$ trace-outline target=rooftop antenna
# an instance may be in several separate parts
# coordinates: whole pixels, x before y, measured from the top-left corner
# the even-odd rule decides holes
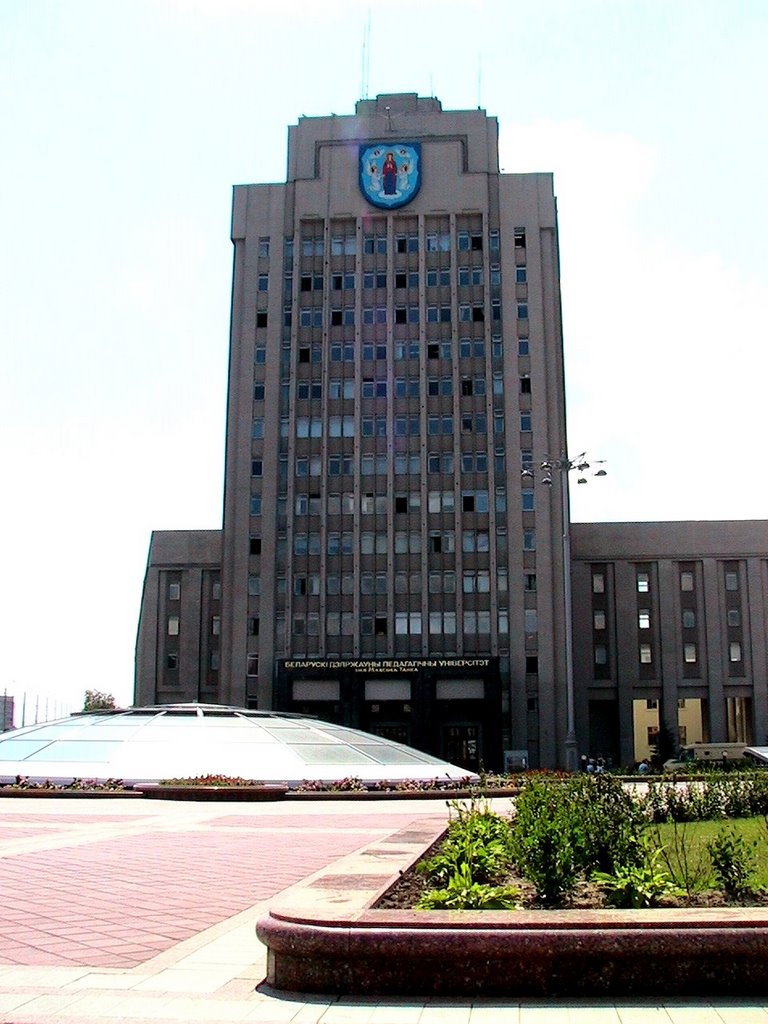
[[[477,84],[477,105],[478,109],[482,109],[481,98],[482,76],[482,55],[478,52]]]
[[[363,34],[361,84],[361,95],[363,99],[368,99],[369,87],[370,57],[371,10],[369,6],[367,14],[367,18]]]

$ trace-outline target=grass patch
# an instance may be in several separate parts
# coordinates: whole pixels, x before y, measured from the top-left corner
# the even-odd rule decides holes
[[[647,833],[653,844],[664,848],[664,860],[674,879],[685,888],[696,891],[717,886],[708,848],[725,825],[748,844],[755,843],[755,869],[752,880],[756,887],[768,889],[768,829],[764,816],[738,819],[694,821],[681,823],[669,822],[649,826]]]

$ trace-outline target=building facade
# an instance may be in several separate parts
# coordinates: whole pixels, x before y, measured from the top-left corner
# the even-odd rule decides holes
[[[427,743],[438,754],[460,749],[465,759],[499,767],[503,749],[524,751],[531,760],[554,761],[565,723],[557,695],[565,669],[560,500],[522,485],[520,467],[566,447],[556,211],[551,175],[499,173],[497,121],[481,111],[443,111],[438,100],[405,94],[360,101],[353,117],[303,118],[289,130],[287,182],[235,187],[232,224],[234,264],[223,532],[218,697],[223,702],[308,710],[423,743],[423,715],[435,726]],[[169,670],[146,656],[137,674],[137,699],[168,695]],[[179,690],[191,678],[179,670]]]
[[[600,527],[574,527],[574,674],[569,676],[567,501],[568,472],[555,473],[548,488],[531,471],[567,452],[556,208],[551,175],[499,173],[497,122],[483,111],[444,111],[437,99],[401,93],[358,102],[354,116],[303,118],[289,130],[286,183],[235,187],[232,220],[234,255],[223,530],[157,533],[152,538],[137,645],[136,703],[190,699],[309,713],[401,740],[472,768],[499,769],[506,764],[563,765],[572,704],[579,743],[625,761],[633,743],[622,686],[629,685],[633,700],[660,700],[660,680],[626,674],[617,649],[602,655],[584,582],[600,562]],[[640,546],[651,563],[662,557],[652,549],[653,530]],[[763,703],[753,700],[740,714],[762,714]],[[606,568],[608,597],[620,590]],[[601,560],[615,564],[608,545]]]
[[[577,699],[577,731],[588,749],[603,752],[622,765],[641,759],[656,747],[661,727],[678,742],[739,742],[762,745],[768,744],[768,523],[763,521],[712,522],[575,524],[572,528],[572,581],[574,600],[574,669]]]

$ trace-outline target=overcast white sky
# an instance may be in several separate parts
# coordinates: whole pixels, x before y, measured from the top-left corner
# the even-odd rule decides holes
[[[609,477],[573,491],[575,520],[765,518],[768,492],[759,455],[765,439],[768,239],[766,97],[768,93],[768,4],[756,0],[417,0],[399,5],[333,0],[0,0],[0,438],[3,478],[0,693],[48,696],[50,713],[80,706],[85,688],[105,689],[127,704],[132,698],[133,652],[150,530],[220,527],[231,261],[229,222],[232,184],[285,180],[286,127],[302,115],[351,114],[364,85],[362,45],[370,11],[368,94],[406,90],[439,97],[446,109],[482,107],[501,121],[501,166],[507,171],[552,170],[559,202],[570,449],[608,459]]]

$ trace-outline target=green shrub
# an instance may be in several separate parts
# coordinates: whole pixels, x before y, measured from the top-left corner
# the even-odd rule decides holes
[[[664,896],[678,891],[667,871],[659,862],[662,858],[662,849],[658,848],[651,850],[643,846],[642,851],[644,855],[642,863],[625,864],[617,866],[613,873],[595,872],[592,877],[603,888],[608,904],[618,908],[640,908],[656,906]]]
[[[752,878],[756,869],[755,841],[747,842],[743,836],[737,833],[729,826],[720,829],[716,837],[707,844],[715,875],[719,885],[729,897],[738,898],[753,892],[755,888]]]
[[[744,770],[736,772],[707,771],[704,777],[684,786],[679,786],[672,780],[650,781],[644,804],[647,817],[653,822],[711,820],[746,817],[768,813],[768,771]]]
[[[576,776],[566,787],[571,802],[572,822],[580,867],[588,873],[596,870],[611,874],[619,865],[626,866],[643,863],[644,855],[640,839],[646,820],[642,805],[629,793],[618,779],[606,774]]]
[[[554,785],[531,779],[517,800],[511,843],[512,855],[520,873],[534,885],[539,899],[546,904],[561,903],[574,889],[579,875],[579,852],[575,832],[570,793],[565,785]]]
[[[422,894],[417,904],[417,909],[465,909],[470,910],[515,909],[518,904],[519,892],[514,886],[495,886],[475,881],[469,864],[463,863],[458,867],[441,888],[429,890]]]
[[[455,801],[450,805],[453,815],[445,839],[437,853],[431,858],[419,865],[418,869],[439,885],[445,886],[452,877],[467,866],[473,882],[484,884],[493,882],[501,878],[511,863],[510,845],[511,829],[508,822],[490,810],[487,805],[473,797],[468,808]]]

